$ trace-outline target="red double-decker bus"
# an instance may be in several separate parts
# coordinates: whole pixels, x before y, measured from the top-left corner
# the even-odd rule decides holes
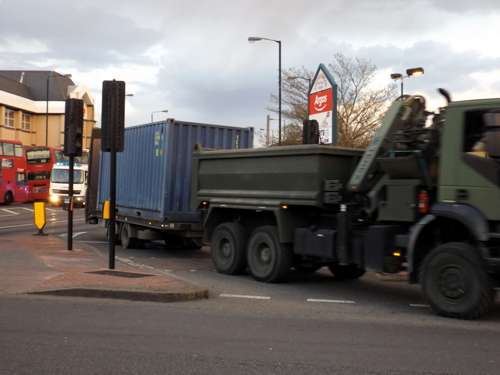
[[[49,195],[50,177],[53,165],[64,159],[63,148],[50,147],[44,146],[34,146],[26,148],[26,155],[28,170],[27,176],[28,182],[28,201],[33,201],[48,200]]]
[[[29,188],[28,193],[28,201],[48,201],[49,197],[50,179],[52,169],[54,165],[60,162],[68,162],[70,158],[63,154],[63,148],[44,146],[35,146],[26,148],[26,154],[28,173],[27,175]],[[75,157],[75,163],[88,164],[88,152],[83,152],[82,157]]]
[[[25,152],[22,143],[18,141],[4,140],[0,140],[0,159],[1,163],[0,170],[0,203],[7,205],[9,205],[14,202],[26,202],[28,198],[27,167]]]

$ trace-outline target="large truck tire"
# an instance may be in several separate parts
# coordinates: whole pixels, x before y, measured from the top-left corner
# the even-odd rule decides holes
[[[121,244],[124,249],[131,249],[136,248],[136,247],[138,243],[138,239],[134,237],[131,237],[132,230],[130,224],[127,223],[123,223],[120,228],[120,238]]]
[[[115,239],[114,244],[116,245],[120,245],[121,243],[121,232],[120,234],[121,227],[120,225],[116,225],[115,234]],[[106,236],[109,240],[110,231],[109,230],[109,225],[106,229]]]
[[[436,314],[446,317],[464,319],[475,319],[484,314],[493,304],[494,296],[494,289],[490,278],[479,255],[475,252],[475,248],[469,244],[456,242],[440,245],[426,256],[420,268],[419,277],[424,297]]]
[[[251,236],[248,243],[247,256],[248,265],[251,273],[255,280],[270,283],[277,283],[285,280],[290,270],[292,264],[293,254],[291,249],[287,244],[280,243],[278,231],[275,226],[263,226],[256,229]]]
[[[342,280],[353,280],[357,279],[361,277],[365,274],[365,268],[360,268],[354,264],[342,265],[336,263],[328,266],[328,267],[335,278]]]
[[[212,234],[211,243],[211,256],[216,269],[219,273],[231,275],[238,275],[244,273],[247,267],[246,258],[246,241],[247,237],[241,225],[229,222],[218,225]]]

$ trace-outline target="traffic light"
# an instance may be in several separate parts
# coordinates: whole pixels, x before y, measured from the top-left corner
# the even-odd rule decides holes
[[[303,121],[303,144],[318,144],[319,142],[319,125],[317,121],[315,120],[307,120],[307,119]]]
[[[63,153],[67,156],[73,155],[74,156],[82,156],[83,140],[83,126],[84,104],[83,99],[67,99],[65,106],[65,115],[64,138],[64,148]]]
[[[120,152],[124,151],[124,126],[125,104],[125,82],[113,80],[114,81],[103,81],[102,100],[102,110],[101,127],[102,131],[101,150],[104,152],[111,152],[113,141],[115,146],[115,151]]]

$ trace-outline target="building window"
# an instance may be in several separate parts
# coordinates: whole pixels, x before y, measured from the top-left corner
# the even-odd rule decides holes
[[[25,130],[30,130],[31,115],[23,113],[22,116],[22,129]]]
[[[9,127],[14,127],[14,111],[9,109],[5,109],[5,125]]]

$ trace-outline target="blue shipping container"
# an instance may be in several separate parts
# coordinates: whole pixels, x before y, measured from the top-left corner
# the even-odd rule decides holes
[[[200,142],[203,148],[226,149],[249,148],[253,146],[253,128],[243,128],[187,122],[172,120],[125,128],[124,151],[117,154],[116,193],[116,207],[118,215],[131,216],[151,220],[194,223],[200,221],[195,207],[190,207],[191,161],[195,143]],[[98,209],[102,210],[103,202],[109,200],[110,176],[110,153],[102,153],[100,162],[98,196]]]

